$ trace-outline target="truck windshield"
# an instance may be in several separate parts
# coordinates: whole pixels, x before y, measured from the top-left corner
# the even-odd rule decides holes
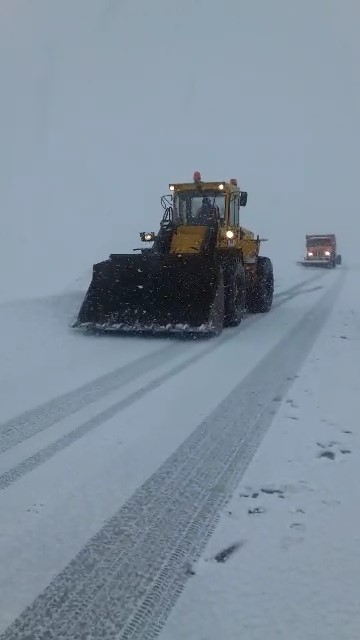
[[[308,239],[307,242],[307,246],[308,248],[312,247],[316,247],[331,246],[333,243],[332,239],[324,237],[325,238],[320,238]]]
[[[216,221],[221,223],[225,217],[225,194],[215,191],[202,191],[200,195],[198,192],[183,192],[174,194],[173,204],[174,216],[176,220],[183,224],[208,224]]]

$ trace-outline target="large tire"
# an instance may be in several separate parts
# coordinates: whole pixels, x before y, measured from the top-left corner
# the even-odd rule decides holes
[[[245,271],[242,262],[239,260],[235,260],[227,262],[225,269],[225,304],[224,327],[233,327],[239,325],[245,313],[246,301],[246,288]]]
[[[250,292],[247,306],[250,313],[266,313],[271,309],[273,300],[274,286],[273,266],[271,260],[266,257],[259,257],[257,267],[257,280],[254,288]]]
[[[224,326],[225,310],[225,297],[224,276],[223,269],[221,269],[219,274],[219,278],[218,285],[214,299],[211,307],[210,316],[209,320],[212,327],[210,334],[214,336],[219,336],[222,331]]]
[[[336,258],[336,264],[340,266],[342,263],[342,258],[341,254],[338,254]]]

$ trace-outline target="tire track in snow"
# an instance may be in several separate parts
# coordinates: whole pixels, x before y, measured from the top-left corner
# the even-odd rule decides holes
[[[175,356],[180,351],[178,343],[172,343],[163,347],[118,368],[74,390],[64,394],[22,414],[15,417],[0,426],[0,454],[38,433],[54,425],[89,405],[105,397],[114,391],[120,389],[145,374],[159,367],[170,359],[174,352]]]
[[[0,425],[0,454],[41,432],[55,425],[89,405],[101,399],[159,367],[169,360],[172,354],[177,355],[181,348],[179,342],[172,342],[171,344],[144,356],[73,390],[44,403],[19,415]],[[287,295],[290,299],[302,288],[325,275],[321,274],[292,286],[284,291],[275,294],[274,299]],[[217,348],[226,340],[234,337],[234,333],[225,333],[211,345],[209,351]],[[244,328],[240,324],[239,331]],[[253,316],[254,319],[262,316]],[[279,305],[275,303],[274,308]]]
[[[0,490],[4,490],[33,470],[53,457],[115,416],[140,400],[149,393],[158,388],[163,384],[205,357],[225,342],[234,338],[234,333],[228,333],[224,334],[215,344],[211,343],[208,347],[192,356],[138,389],[119,401],[77,426],[68,433],[22,461],[12,468],[0,474]],[[290,289],[292,292],[275,305],[274,308],[284,304],[298,294],[300,285],[296,285]],[[242,332],[254,322],[262,317],[257,315],[252,317],[252,323],[245,323],[242,327]],[[134,380],[144,373],[144,368],[138,376],[134,376]],[[127,382],[123,382],[114,388],[119,388]],[[134,365],[140,362],[143,366],[143,357]],[[164,349],[156,353],[163,354]],[[124,373],[124,366],[119,373]],[[161,359],[157,367],[163,363]],[[241,327],[235,332],[236,336]],[[57,422],[64,418],[57,418]],[[165,348],[166,353],[169,348]]]
[[[79,640],[83,638],[90,640],[150,640],[156,637],[187,581],[189,565],[198,559],[217,523],[221,510],[241,478],[271,423],[281,401],[312,347],[332,308],[343,279],[339,279],[299,321],[295,327],[272,349],[254,369],[194,431],[183,443],[133,495],[67,566],[3,634],[0,640],[56,640]],[[273,376],[275,362],[278,376]]]

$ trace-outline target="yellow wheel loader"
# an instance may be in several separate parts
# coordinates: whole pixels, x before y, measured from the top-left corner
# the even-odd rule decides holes
[[[164,213],[158,233],[140,233],[141,241],[153,244],[150,248],[136,249],[134,254],[111,254],[107,260],[94,265],[92,280],[74,326],[103,331],[115,331],[219,335],[224,327],[239,325],[246,310],[251,313],[267,313],[272,305],[274,286],[273,268],[269,258],[259,256],[261,239],[240,225],[240,211],[247,203],[247,192],[240,190],[235,179],[217,182],[203,182],[199,173],[195,171],[192,183],[170,184],[170,195],[161,198]]]

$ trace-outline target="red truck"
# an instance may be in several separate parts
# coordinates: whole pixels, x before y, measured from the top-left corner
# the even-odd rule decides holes
[[[337,253],[336,237],[335,234],[326,234],[322,235],[316,234],[306,235],[306,255],[301,264],[308,266],[321,266],[329,268],[334,268],[342,263],[342,259],[341,255]]]

